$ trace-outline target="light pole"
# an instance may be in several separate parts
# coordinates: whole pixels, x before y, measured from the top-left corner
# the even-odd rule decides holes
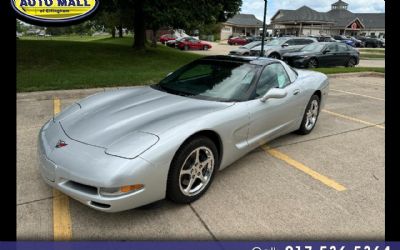
[[[263,24],[263,31],[261,45],[261,51],[260,56],[263,57],[265,53],[264,52],[264,43],[266,31],[266,26],[265,28],[266,23],[266,19],[267,5],[267,0],[263,0],[265,1],[264,11]]]

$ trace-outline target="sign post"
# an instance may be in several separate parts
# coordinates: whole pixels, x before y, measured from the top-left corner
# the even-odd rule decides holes
[[[266,31],[266,20],[267,4],[267,0],[263,0],[265,1],[264,11],[263,24],[263,31],[261,45],[261,51],[260,56],[263,57],[264,55],[264,46]]]

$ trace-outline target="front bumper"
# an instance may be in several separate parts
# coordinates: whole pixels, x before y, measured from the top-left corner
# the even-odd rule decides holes
[[[138,157],[131,160],[108,155],[104,153],[104,148],[90,146],[80,142],[75,141],[67,137],[59,124],[50,121],[40,130],[38,141],[38,164],[41,175],[46,183],[69,196],[94,209],[106,212],[117,212],[142,206],[161,199],[165,198],[166,176],[153,165],[144,159]],[[143,184],[145,188],[119,196],[104,196],[99,191],[101,187],[105,188],[118,187],[136,184]],[[53,137],[65,141],[68,145],[62,148],[56,148],[52,145]]]
[[[296,68],[307,68],[307,67],[309,63],[309,59],[311,58],[299,58],[285,57],[284,55],[283,60],[283,61],[287,63],[289,65]]]

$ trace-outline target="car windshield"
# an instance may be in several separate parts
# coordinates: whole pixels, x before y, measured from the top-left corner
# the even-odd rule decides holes
[[[221,101],[244,101],[247,93],[253,81],[259,66],[246,63],[209,60],[200,60],[189,64],[181,68],[165,78],[158,84],[152,86],[159,90],[173,94],[203,99]]]
[[[245,49],[251,49],[256,46],[260,45],[262,43],[259,41],[254,41],[256,42],[252,42],[238,48]]]
[[[311,43],[313,44],[310,44],[302,48],[301,51],[308,52],[318,52],[322,51],[323,47],[324,49],[324,44],[315,43]]]

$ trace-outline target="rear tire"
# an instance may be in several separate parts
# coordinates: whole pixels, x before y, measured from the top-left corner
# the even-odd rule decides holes
[[[319,96],[314,94],[307,105],[306,109],[304,113],[302,121],[300,127],[296,132],[297,134],[304,135],[309,134],[314,128],[317,122],[319,114],[320,109],[320,100]]]
[[[185,51],[189,50],[189,46],[187,45],[185,45],[184,48]]]
[[[209,138],[202,136],[198,136],[183,144],[177,152],[172,161],[169,172],[167,182],[167,191],[166,195],[169,200],[178,203],[190,203],[200,198],[208,189],[212,182],[219,165],[219,158],[218,151],[214,143]]]

